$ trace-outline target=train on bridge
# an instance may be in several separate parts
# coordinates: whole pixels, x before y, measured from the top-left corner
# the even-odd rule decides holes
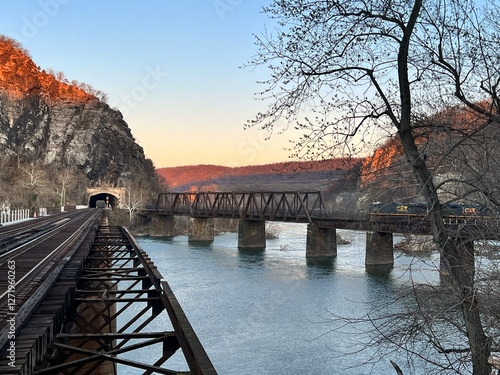
[[[384,204],[381,202],[374,202],[372,211],[370,213],[370,218],[373,219],[393,217],[398,218],[424,217],[429,213],[429,208],[427,204],[422,202],[412,203],[408,203],[392,202],[388,204]],[[483,218],[481,219],[492,218],[495,216],[492,210],[477,204],[471,203],[448,203],[443,206],[444,210],[444,216],[448,219],[458,219]]]

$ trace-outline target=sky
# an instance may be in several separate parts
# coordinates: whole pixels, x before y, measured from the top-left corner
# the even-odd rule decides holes
[[[298,137],[297,133],[274,131],[269,140],[267,131],[256,128],[244,130],[245,123],[267,109],[267,104],[257,99],[256,93],[266,88],[257,82],[269,78],[270,72],[263,68],[242,68],[256,52],[255,37],[273,22],[261,10],[271,0],[26,0],[20,1],[0,0],[0,33],[16,39],[30,54],[35,63],[43,69],[51,68],[64,73],[67,79],[86,83],[107,94],[109,105],[121,111],[136,140],[157,168],[187,165],[210,164],[233,166],[264,164],[289,160],[291,140]]]

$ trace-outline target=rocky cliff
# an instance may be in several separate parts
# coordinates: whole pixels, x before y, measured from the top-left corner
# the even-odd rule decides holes
[[[147,180],[156,180],[153,163],[145,157],[143,149],[135,141],[127,124],[119,111],[111,109],[107,104],[83,89],[37,67],[25,50],[16,42],[6,37],[0,37],[0,149],[3,161],[7,158],[14,159],[18,163],[66,166],[76,167],[87,176],[90,186],[106,185],[111,186],[119,186],[132,176],[141,176]]]
[[[463,106],[457,106],[444,109],[427,117],[415,120],[412,131],[416,145],[429,170],[441,200],[445,202],[472,202],[483,205],[500,206],[500,186],[499,182],[500,170],[500,149],[498,145],[500,141],[500,130],[496,123]],[[396,136],[389,139],[369,157],[363,162],[359,189],[363,191],[363,199],[369,204],[375,201],[390,203],[394,201],[409,202],[424,202],[423,190],[414,175],[413,168],[405,154],[400,139]],[[475,104],[488,108],[488,102],[478,102]]]

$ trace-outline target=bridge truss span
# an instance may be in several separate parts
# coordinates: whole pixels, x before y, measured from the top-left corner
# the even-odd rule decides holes
[[[264,191],[260,192],[199,192],[165,193],[159,194],[155,211],[159,214],[174,215],[189,215],[193,217],[206,217],[235,218],[251,220],[272,220],[306,222],[310,222],[315,218],[327,218],[326,210],[321,192],[317,191],[289,191],[281,192]]]

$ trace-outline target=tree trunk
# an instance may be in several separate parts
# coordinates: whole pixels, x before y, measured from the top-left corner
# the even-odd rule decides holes
[[[430,172],[416,145],[411,123],[412,117],[412,108],[410,82],[408,74],[408,55],[411,36],[422,6],[422,0],[415,0],[411,15],[404,29],[398,52],[398,77],[401,105],[400,121],[395,123],[406,156],[429,207],[428,217],[430,221],[433,238],[438,246],[445,265],[451,278],[452,285],[456,290],[461,299],[461,305],[472,358],[473,370],[473,375],[490,375],[490,368],[488,361],[490,350],[487,338],[484,333],[474,288],[474,262],[464,261],[466,259],[473,260],[474,254],[468,254],[463,242],[458,238],[450,238],[443,221],[443,210]],[[459,256],[461,252],[468,256]]]
[[[452,241],[448,238],[445,243],[439,245],[442,250],[441,256],[444,256],[444,262],[450,275],[455,288],[461,297],[461,306],[470,347],[473,366],[473,375],[489,375],[491,370],[488,360],[490,353],[490,341],[484,333],[474,284],[474,253],[473,247],[459,239]]]
[[[434,183],[425,162],[420,156],[410,131],[399,133],[408,161],[412,164],[414,173],[430,208],[428,215],[434,240],[438,245],[450,278],[453,287],[461,298],[461,306],[471,353],[473,368],[473,375],[489,375],[491,370],[488,360],[490,353],[489,341],[484,333],[474,287],[474,253],[470,242],[465,242],[460,238],[451,238],[444,225],[442,209]]]

